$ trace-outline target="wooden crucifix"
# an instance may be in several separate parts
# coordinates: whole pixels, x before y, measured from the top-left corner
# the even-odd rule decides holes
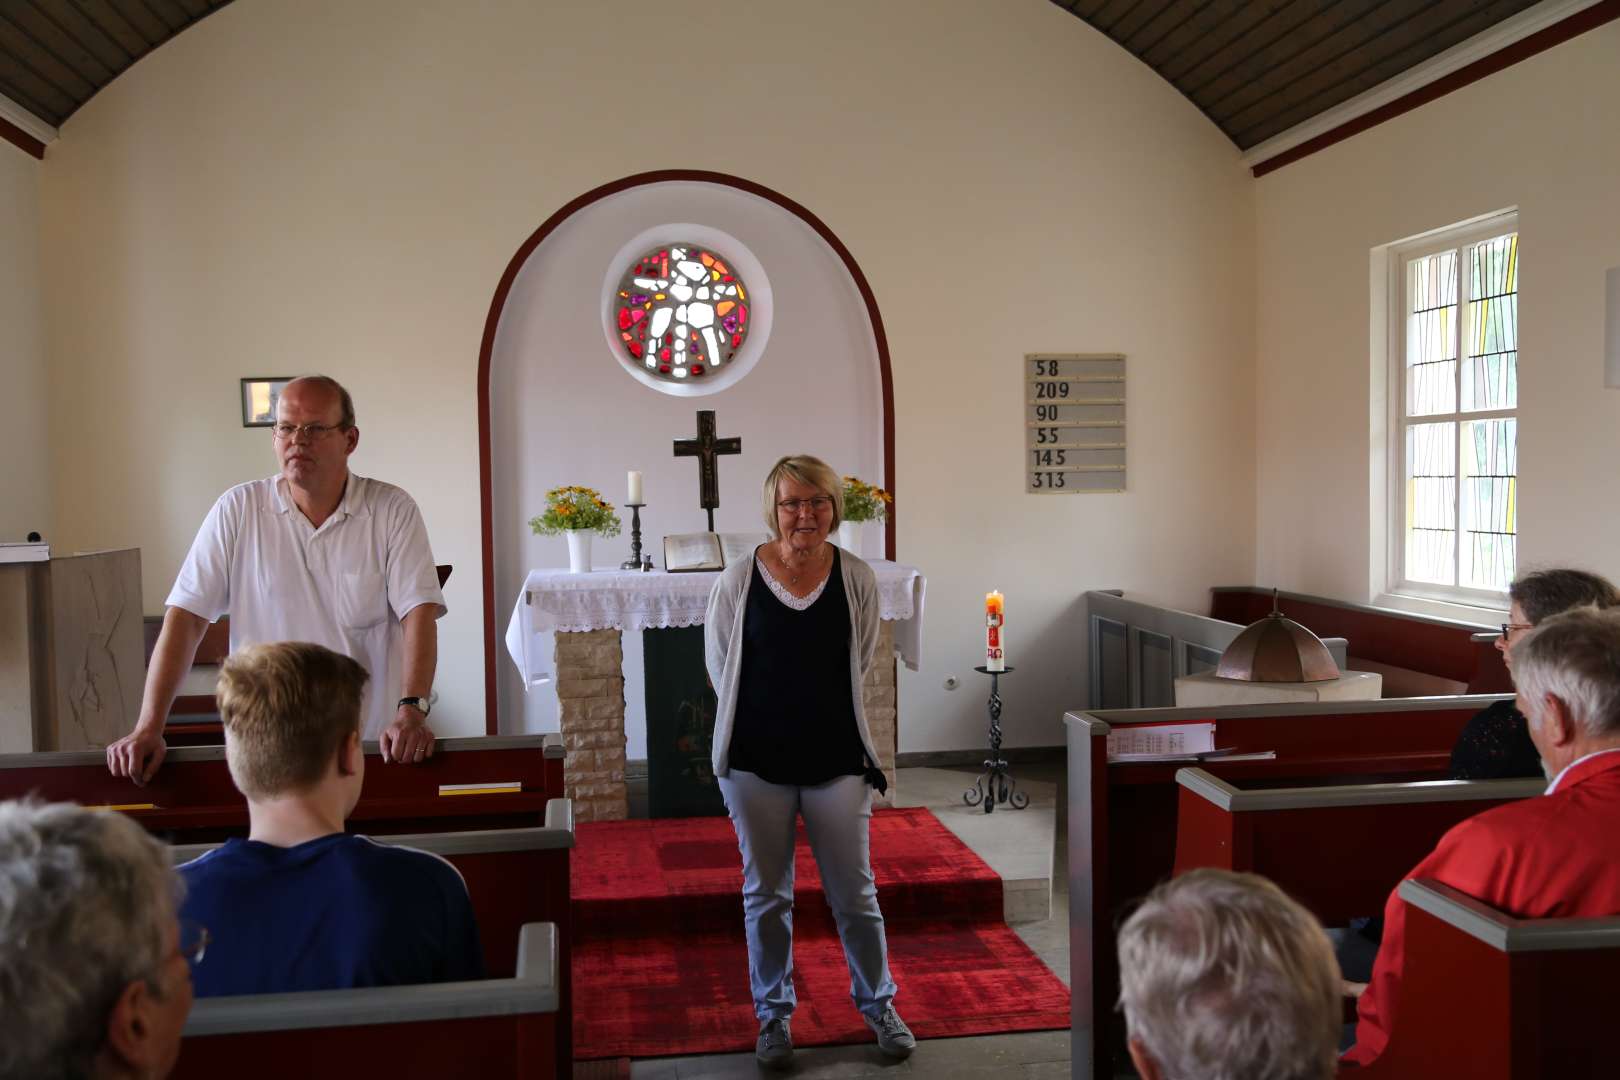
[[[699,457],[700,505],[707,511],[709,532],[714,532],[714,510],[719,506],[717,456],[741,453],[741,439],[737,437],[716,438],[715,412],[701,409],[697,414],[697,437],[693,439],[678,439],[674,441],[674,457]]]

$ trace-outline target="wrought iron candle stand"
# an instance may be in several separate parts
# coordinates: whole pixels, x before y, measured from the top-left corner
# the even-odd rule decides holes
[[[992,813],[997,802],[1006,804],[1015,809],[1025,809],[1028,804],[1028,796],[1017,790],[1016,780],[1007,772],[1007,762],[1001,755],[1002,733],[1000,723],[1002,703],[999,693],[999,675],[1011,673],[1015,668],[1007,667],[998,672],[982,666],[974,670],[990,675],[992,680],[988,704],[990,757],[984,762],[985,771],[963,795],[964,802],[969,806],[983,805],[985,813]]]
[[[644,563],[642,556],[641,529],[639,519],[639,509],[648,504],[642,503],[628,503],[624,505],[632,510],[632,550],[630,559],[621,564],[620,569],[625,570],[650,571],[652,569],[650,556]]]

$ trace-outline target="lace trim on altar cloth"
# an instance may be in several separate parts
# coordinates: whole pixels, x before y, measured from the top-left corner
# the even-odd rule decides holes
[[[763,560],[756,556],[756,565],[762,575],[764,580],[776,598],[788,607],[796,611],[804,611],[814,604],[824,591],[828,582],[831,578],[831,573],[806,597],[801,598],[794,595],[773,577]]]

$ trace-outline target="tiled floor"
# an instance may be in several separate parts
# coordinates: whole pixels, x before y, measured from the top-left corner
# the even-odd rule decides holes
[[[1060,762],[1015,767],[1011,772],[1031,798],[1028,810],[985,813],[963,807],[962,792],[973,784],[978,769],[905,769],[897,779],[898,806],[930,806],[943,822],[1013,885],[1012,914],[1034,915],[1047,880],[1051,881],[1049,916],[1028,921],[1013,920],[1016,931],[1062,980],[1069,981],[1066,864],[1063,851],[1054,852],[1056,781]],[[1070,1076],[1069,1032],[1055,1031],[921,1041],[910,1059],[897,1063],[887,1061],[873,1045],[797,1049],[791,1076],[813,1078],[904,1076],[944,1080],[1067,1080]],[[759,1069],[751,1053],[643,1060],[632,1063],[633,1080],[691,1080],[772,1075]],[[904,1015],[903,991],[896,1004]]]

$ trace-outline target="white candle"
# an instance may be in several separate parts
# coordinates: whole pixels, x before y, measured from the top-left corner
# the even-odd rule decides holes
[[[628,473],[628,493],[627,504],[642,504],[642,472],[631,469]]]

